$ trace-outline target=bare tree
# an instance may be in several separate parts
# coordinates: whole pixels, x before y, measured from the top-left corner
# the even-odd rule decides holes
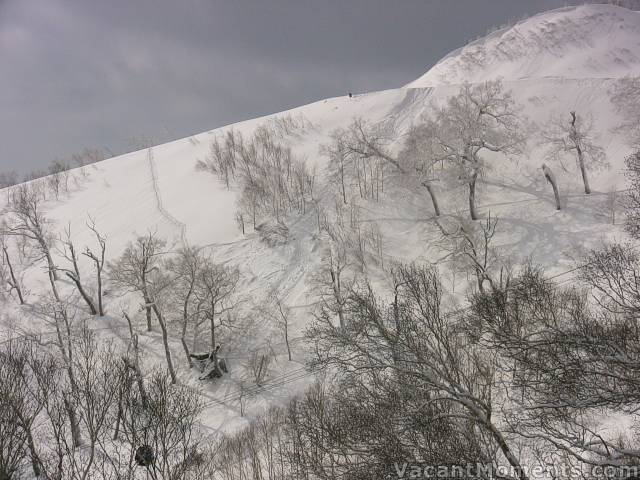
[[[131,349],[133,350],[132,355],[128,355],[123,358],[124,363],[129,369],[133,371],[135,380],[137,384],[140,398],[143,408],[147,408],[148,404],[148,396],[144,384],[144,377],[140,365],[140,350],[138,340],[138,335],[134,331],[131,319],[127,313],[124,310],[122,313],[127,322],[129,328]]]
[[[319,287],[318,291],[321,301],[321,309],[331,312],[338,317],[340,328],[346,328],[345,307],[347,299],[346,294],[349,287],[349,283],[345,281],[345,271],[348,267],[348,262],[346,241],[340,228],[336,226],[332,226],[327,224],[324,229],[330,238],[329,247],[323,258],[320,269],[315,278],[315,282]]]
[[[116,286],[140,293],[144,302],[143,307],[145,311],[147,323],[147,331],[151,330],[152,313],[154,315],[161,330],[167,365],[173,384],[178,382],[173,363],[168,337],[167,321],[163,312],[162,304],[172,284],[173,279],[161,270],[162,263],[161,261],[166,243],[163,239],[158,238],[154,232],[149,232],[146,236],[137,238],[135,242],[129,244],[121,256],[113,262],[109,264],[110,278]]]
[[[98,245],[98,250],[94,251],[87,246],[83,254],[93,262],[95,268],[97,285],[96,286],[96,292],[98,303],[98,312],[101,317],[105,315],[103,300],[103,280],[102,275],[105,265],[106,237],[101,234],[98,230],[93,219],[90,216],[87,226],[94,234]]]
[[[62,188],[68,193],[69,166],[63,161],[59,159],[55,159],[50,165],[47,179],[47,183],[54,194],[56,199],[58,199]]]
[[[75,369],[74,358],[75,350],[74,345],[75,335],[74,331],[75,313],[73,306],[64,301],[58,293],[55,284],[51,281],[52,298],[38,306],[38,313],[47,324],[53,328],[54,335],[51,340],[43,340],[32,334],[31,339],[43,347],[54,346],[61,363],[62,369],[66,374],[66,381],[58,380],[63,382],[57,391],[61,398],[61,403],[57,406],[51,407],[57,410],[61,410],[56,415],[61,416],[63,412],[69,420],[69,431],[72,441],[72,448],[74,449],[83,445],[83,441],[76,401],[79,395]],[[63,429],[62,418],[57,418],[58,428]],[[66,435],[60,429],[56,434],[64,437]],[[49,416],[53,419],[55,412],[49,412]]]
[[[514,100],[510,94],[503,91],[503,84],[499,81],[488,81],[477,85],[464,84],[456,95],[450,97],[445,105],[436,111],[431,128],[433,132],[436,156],[432,160],[439,161],[453,168],[453,175],[464,182],[468,186],[469,194],[469,208],[471,219],[475,221],[478,217],[476,209],[476,188],[477,180],[488,168],[486,152],[500,153],[507,156],[520,154],[524,142],[521,123],[518,118]]]
[[[284,305],[282,301],[278,296],[274,294],[271,300],[272,308],[268,308],[262,309],[263,313],[272,319],[281,330],[283,334],[288,356],[288,360],[292,362],[292,357],[289,334],[290,322],[290,310],[288,306]]]
[[[328,156],[330,160],[330,164],[334,166],[334,171],[332,176],[335,183],[339,185],[340,190],[343,203],[348,204],[347,195],[347,182],[349,182],[348,171],[347,171],[349,159],[346,153],[344,144],[345,140],[345,136],[344,131],[338,130],[332,134],[333,138],[333,142],[328,145],[322,145],[320,148],[320,152]]]
[[[411,170],[416,173],[419,184],[425,188],[429,194],[436,217],[440,217],[441,213],[436,194],[434,183],[437,179],[436,171],[435,167],[438,162],[442,164],[442,158],[440,154],[436,133],[437,133],[437,124],[431,120],[411,128],[406,136],[403,148],[398,156],[401,162],[407,166],[407,170]]]
[[[158,268],[150,273],[148,287],[148,291],[151,309],[154,313],[161,330],[163,343],[168,370],[173,384],[177,383],[177,377],[173,363],[171,350],[169,343],[168,320],[165,316],[166,307],[169,296],[170,289],[173,288],[174,279],[167,273]]]
[[[332,134],[332,142],[321,147],[320,151],[329,157],[333,181],[338,187],[341,193],[343,203],[347,203],[350,194],[346,191],[352,188],[352,184],[357,185],[357,194],[362,198],[368,198],[378,201],[384,189],[385,174],[387,167],[391,167],[394,172],[404,173],[404,168],[395,156],[390,152],[390,145],[395,138],[395,132],[391,123],[371,123],[361,118],[355,118],[347,128],[335,130]]]
[[[307,203],[311,200],[313,185],[313,173],[308,170],[304,161],[293,154],[290,147],[283,143],[271,123],[267,122],[257,128],[249,139],[245,139],[239,132],[229,131],[223,139],[216,138],[212,143],[210,157],[197,163],[197,168],[217,174],[229,186],[231,181],[235,180],[241,189],[237,204],[242,226],[247,218],[251,218],[255,228],[262,215],[281,224],[287,215],[294,212],[301,214],[305,214]]]
[[[33,437],[34,423],[43,407],[30,396],[31,389],[28,363],[29,357],[29,345],[23,342],[15,341],[9,341],[0,352],[0,418],[0,478],[21,478],[21,473],[27,460],[31,456],[34,475],[39,476],[41,471]]]
[[[585,194],[591,194],[587,171],[608,168],[605,151],[595,142],[592,120],[584,118],[572,111],[566,121],[562,118],[552,118],[548,127],[542,134],[542,142],[547,148],[547,157],[552,160],[561,162],[563,153],[573,153],[582,177]]]
[[[47,270],[51,284],[58,279],[56,269],[51,253],[51,246],[54,242],[53,238],[49,229],[50,223],[43,213],[37,190],[28,184],[23,184],[12,189],[10,201],[8,205],[8,211],[12,218],[9,219],[8,226],[5,232],[10,235],[17,235],[31,242],[35,245],[41,256],[39,256],[47,261]]]
[[[494,409],[491,386],[496,381],[492,358],[481,349],[474,346],[456,320],[456,313],[445,308],[442,302],[443,291],[436,270],[411,264],[396,269],[400,287],[398,293],[398,309],[388,308],[383,301],[374,294],[371,285],[366,282],[350,291],[348,310],[350,318],[346,330],[336,328],[329,316],[320,315],[309,333],[316,346],[317,364],[334,367],[346,378],[363,386],[381,385],[388,376],[385,371],[402,380],[423,397],[422,408],[427,409],[427,405],[448,409],[443,418],[456,418],[460,429],[467,428],[467,433],[484,439],[484,455],[495,462],[505,461],[513,467],[517,477],[523,480],[528,478],[519,458],[515,443],[509,434],[500,428],[493,415]],[[402,326],[398,328],[397,318]]]
[[[76,387],[74,400],[81,427],[86,434],[84,448],[80,451],[76,450],[75,445],[68,446],[67,453],[68,462],[67,473],[71,478],[81,480],[89,478],[97,457],[100,453],[99,448],[102,440],[111,429],[112,408],[117,402],[117,396],[123,379],[121,365],[118,360],[114,346],[108,342],[97,342],[93,333],[85,327],[79,332],[75,342],[75,353],[73,357]]]
[[[160,261],[166,242],[156,236],[155,232],[148,232],[147,235],[138,237],[135,241],[129,244],[121,256],[113,262],[108,263],[110,280],[117,286],[135,292],[140,292],[143,298],[148,331],[152,330],[152,300],[150,294],[149,275],[160,267]]]
[[[197,433],[198,417],[202,411],[203,405],[196,392],[186,387],[172,385],[170,379],[162,373],[157,371],[152,373],[147,383],[148,406],[144,411],[140,409],[141,400],[137,389],[127,389],[123,400],[124,412],[123,433],[128,443],[135,450],[144,446],[152,456],[148,465],[144,467],[152,478],[159,480],[169,480],[187,478],[204,460],[199,453],[199,437]]]
[[[70,226],[65,229],[65,237],[60,240],[63,246],[61,253],[72,265],[72,269],[63,268],[59,268],[74,284],[80,295],[88,307],[91,315],[95,315],[99,312],[95,307],[94,300],[83,285],[78,262],[78,258],[75,247],[71,238]]]
[[[223,314],[230,312],[234,307],[233,298],[239,279],[239,273],[237,269],[220,264],[216,264],[210,259],[206,259],[199,270],[195,287],[194,296],[198,306],[198,314],[203,320],[209,322],[212,357],[212,362],[217,375],[222,376],[222,372],[218,364],[217,352],[218,340],[217,333],[220,326],[224,325]]]
[[[197,321],[198,313],[198,305],[196,301],[196,290],[202,267],[207,263],[207,258],[203,255],[202,251],[199,247],[189,246],[178,250],[177,255],[173,258],[169,258],[165,263],[165,267],[174,277],[174,283],[172,292],[181,308],[181,341],[188,366],[192,367],[193,365],[186,339],[187,330],[189,325]]]
[[[599,465],[637,465],[640,458],[637,446],[606,434],[608,427],[597,420],[600,412],[612,409],[637,421],[636,407],[640,367],[637,344],[640,340],[636,326],[637,310],[637,286],[633,286],[638,260],[629,257],[627,249],[616,247],[598,252],[591,252],[578,270],[586,283],[594,288],[595,307],[583,291],[573,288],[560,288],[544,275],[542,269],[528,265],[506,285],[490,292],[479,293],[472,299],[471,322],[482,334],[476,337],[481,347],[496,354],[513,406],[502,412],[510,432],[549,450],[548,462],[571,464],[577,467]]]
[[[493,290],[496,285],[495,271],[498,263],[497,255],[492,244],[498,222],[497,218],[492,219],[490,214],[484,223],[478,225],[472,222],[461,221],[451,226],[446,226],[443,221],[436,222],[442,234],[441,248],[448,252],[446,258],[451,258],[458,263],[457,267],[464,272],[471,271],[475,274],[479,291],[484,292],[485,281]]]

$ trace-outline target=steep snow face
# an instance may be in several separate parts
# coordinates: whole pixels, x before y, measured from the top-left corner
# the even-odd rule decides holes
[[[460,90],[456,83],[504,77],[506,86],[529,121],[543,127],[553,112],[566,115],[573,110],[593,120],[598,143],[605,149],[612,169],[591,174],[592,195],[583,195],[579,174],[570,156],[562,165],[549,163],[560,187],[564,210],[556,211],[552,193],[539,167],[546,161],[536,131],[530,132],[528,149],[515,161],[497,158],[478,186],[477,198],[479,214],[501,219],[495,243],[504,257],[517,261],[528,256],[557,273],[569,271],[574,265],[567,253],[620,233],[620,221],[611,226],[609,192],[625,187],[620,174],[628,148],[616,127],[622,120],[611,104],[608,93],[620,76],[640,71],[640,14],[611,6],[589,6],[546,12],[452,53],[410,87],[323,100],[282,113],[238,123],[104,161],[70,172],[70,188],[57,199],[49,195],[43,207],[55,238],[68,228],[80,252],[95,241],[85,224],[90,216],[107,240],[107,261],[114,260],[132,239],[151,230],[167,241],[170,253],[184,243],[200,246],[217,261],[239,267],[243,310],[236,317],[245,322],[224,333],[222,354],[230,361],[230,376],[216,384],[203,384],[181,359],[178,317],[169,318],[170,346],[182,382],[196,389],[206,400],[205,426],[223,433],[243,424],[238,386],[252,350],[268,343],[277,355],[277,370],[266,389],[252,392],[246,407],[250,416],[300,390],[314,378],[300,367],[307,352],[303,336],[318,298],[313,279],[327,244],[318,234],[318,212],[310,207],[304,215],[286,219],[291,233],[289,244],[268,247],[250,227],[243,236],[234,220],[238,190],[234,184],[229,190],[216,176],[195,169],[197,161],[209,155],[211,141],[232,129],[249,139],[257,127],[284,116],[302,117],[312,126],[281,139],[295,154],[317,168],[315,199],[329,212],[336,208],[335,193],[327,178],[327,158],[319,148],[330,141],[332,130],[349,125],[356,118],[392,124],[398,134],[394,152],[402,144],[404,131]],[[395,261],[427,261],[438,265],[446,275],[450,264],[438,245],[442,240],[425,190],[408,187],[388,176],[379,202],[356,200],[358,225],[379,231],[386,266]],[[160,331],[147,332],[139,295],[112,291],[107,281],[106,317],[88,322],[99,334],[127,342],[129,328],[119,313],[126,309],[131,313],[147,365],[165,365]],[[0,303],[0,340],[27,332],[51,335],[51,328],[29,309],[8,300]],[[292,311],[289,329],[294,361],[288,361],[280,327],[260,313],[257,307],[267,305],[276,296]],[[42,300],[50,289],[43,265],[29,262],[18,267],[24,278],[29,305]],[[452,185],[435,182],[444,216],[466,216],[466,191],[464,185]],[[207,349],[207,336],[190,331],[189,340],[194,351]],[[80,267],[83,278],[93,279],[93,266],[82,258]],[[74,290],[69,282],[60,281],[61,293],[71,295]],[[0,222],[7,195],[0,190]],[[373,280],[380,283],[383,274],[371,267]],[[64,267],[69,264],[54,251],[55,262]],[[451,288],[465,280],[451,275]],[[455,294],[464,299],[464,291],[455,286]]]
[[[493,33],[447,55],[425,74],[406,87],[428,87],[461,83],[465,81],[478,82],[500,78],[506,81],[552,77],[575,78],[616,78],[628,75],[640,75],[640,13],[612,5],[583,5],[544,12]]]

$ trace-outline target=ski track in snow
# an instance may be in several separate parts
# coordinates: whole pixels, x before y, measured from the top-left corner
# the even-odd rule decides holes
[[[183,247],[187,246],[186,233],[187,227],[185,223],[181,222],[172,215],[164,208],[161,194],[159,189],[157,173],[153,152],[153,147],[149,147],[147,155],[152,182],[152,186],[155,196],[157,209],[165,219],[178,228],[181,242]]]

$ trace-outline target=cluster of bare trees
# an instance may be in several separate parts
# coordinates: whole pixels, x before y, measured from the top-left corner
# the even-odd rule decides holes
[[[188,334],[193,334],[193,348],[205,348],[197,343],[202,325],[210,330],[210,350],[214,352],[219,342],[218,331],[228,323],[233,305],[233,294],[239,279],[238,269],[215,263],[203,250],[196,247],[185,247],[170,255],[166,252],[166,242],[152,232],[138,238],[127,246],[121,256],[110,263],[106,262],[107,239],[97,228],[94,219],[88,218],[87,227],[93,234],[95,241],[80,250],[73,240],[70,230],[66,229],[64,237],[56,238],[52,223],[45,215],[40,197],[32,185],[24,184],[13,189],[7,209],[8,214],[0,232],[2,255],[0,274],[3,294],[13,296],[21,305],[27,301],[22,276],[26,264],[44,265],[49,282],[50,290],[44,301],[36,306],[42,317],[57,330],[68,330],[77,311],[84,304],[89,315],[105,316],[104,285],[108,280],[115,289],[138,293],[141,298],[141,308],[145,313],[147,329],[151,331],[154,318],[161,330],[169,374],[173,383],[178,382],[169,344],[173,335],[179,336],[185,353],[186,362],[192,366],[187,339]],[[59,284],[62,277],[68,279],[75,288],[70,292]]]
[[[0,477],[10,479],[32,478],[55,479],[127,479],[144,478],[147,474],[159,480],[207,478],[199,474],[205,463],[198,425],[198,417],[202,409],[202,403],[193,391],[171,385],[166,375],[157,371],[150,372],[138,382],[124,352],[112,343],[97,339],[86,327],[72,331],[64,340],[70,348],[64,356],[31,340],[11,341],[3,344],[0,351]],[[152,462],[142,466],[137,452],[142,448],[152,452]]]
[[[166,252],[166,242],[151,231],[147,235],[139,237],[128,245],[122,255],[109,264],[109,278],[115,288],[140,294],[141,308],[145,313],[147,330],[151,332],[154,318],[161,330],[167,365],[173,383],[177,382],[169,341],[173,334],[179,335],[188,367],[193,365],[186,336],[192,332],[194,348],[198,348],[199,333],[203,325],[209,328],[210,344],[208,349],[214,357],[213,363],[221,377],[216,356],[220,328],[224,327],[230,318],[229,312],[234,306],[233,295],[239,280],[239,274],[236,268],[217,263],[200,248],[193,246],[183,247],[173,254]],[[178,327],[175,332],[171,331],[172,326]]]
[[[348,202],[353,185],[357,184],[360,197],[377,199],[384,190],[384,181],[387,171],[402,178],[415,180],[428,190],[436,217],[441,213],[434,186],[438,172],[446,175],[447,179],[463,184],[468,188],[469,210],[472,219],[477,219],[476,202],[476,182],[488,169],[491,156],[484,154],[488,152],[510,156],[520,153],[524,144],[524,137],[513,99],[509,93],[505,93],[499,80],[476,85],[464,84],[456,95],[449,98],[444,106],[436,109],[432,116],[423,123],[410,129],[399,154],[393,154],[391,147],[396,135],[390,123],[373,125],[361,119],[357,119],[346,129],[336,131],[333,136],[333,142],[322,149],[331,159],[334,181],[338,186],[344,203]]]
[[[283,408],[274,409],[238,434],[230,435],[221,444],[213,478],[227,479],[242,478],[296,479],[383,478],[404,462],[437,465],[466,464],[511,467],[512,478],[527,479],[527,468],[537,466],[552,473],[568,466],[587,475],[593,466],[640,467],[639,439],[633,430],[609,433],[605,417],[608,412],[627,415],[637,426],[637,395],[640,378],[640,335],[636,326],[640,296],[635,280],[640,272],[640,256],[628,245],[615,245],[588,252],[580,263],[581,286],[565,288],[556,284],[537,266],[528,264],[477,289],[464,309],[450,304],[438,272],[432,267],[413,264],[394,267],[389,289],[378,294],[367,280],[344,286],[342,303],[324,303],[307,334],[315,347],[313,366],[330,368],[333,383],[321,382]]]
[[[284,139],[301,136],[314,129],[314,125],[301,113],[295,115],[289,114],[273,116],[266,121],[266,125],[271,129],[277,138]]]
[[[84,167],[91,164],[104,160],[106,158],[105,153],[99,149],[84,148],[81,152],[71,155],[69,159],[54,159],[45,170],[35,170],[24,175],[22,179],[16,171],[0,172],[0,189],[11,187],[17,185],[21,182],[29,182],[33,185],[38,185],[41,196],[46,199],[48,193],[58,200],[62,193],[68,193],[74,178],[72,169],[78,169],[78,173],[85,177],[89,174]],[[76,183],[79,180],[75,178]]]
[[[395,133],[391,124],[373,124],[357,117],[347,128],[338,129],[332,133],[332,143],[321,146],[321,152],[329,157],[332,180],[338,186],[343,203],[347,204],[353,196],[378,201],[384,190],[386,171],[391,167],[398,170],[403,170],[388,148],[395,138]]]
[[[262,125],[248,140],[239,132],[230,129],[222,139],[217,138],[212,142],[210,156],[204,161],[198,161],[198,168],[210,171],[220,177],[228,187],[234,182],[239,186],[241,193],[238,202],[237,220],[244,233],[246,223],[255,227],[262,221],[271,220],[282,223],[287,215],[293,213],[304,214],[313,200],[315,173],[309,170],[305,162],[294,155],[289,147],[278,139],[276,131],[268,125]]]
[[[458,93],[448,98],[442,106],[433,105],[432,112],[422,123],[412,126],[406,134],[398,153],[394,153],[393,145],[397,138],[391,123],[372,124],[362,119],[355,119],[349,127],[334,132],[331,143],[322,147],[321,151],[329,157],[331,177],[344,204],[357,198],[379,200],[380,194],[384,192],[385,179],[398,176],[407,187],[415,185],[426,188],[436,218],[442,213],[436,185],[441,181],[450,186],[464,186],[468,191],[468,207],[471,220],[479,219],[476,205],[478,180],[489,174],[503,158],[513,159],[522,154],[526,144],[528,127],[510,93],[504,91],[501,81],[490,81],[482,83],[462,85]],[[542,131],[540,143],[546,151],[547,161],[559,164],[565,171],[569,171],[563,163],[564,155],[573,155],[587,195],[591,192],[587,172],[609,167],[604,151],[597,143],[592,122],[573,111],[565,116],[553,116]],[[561,208],[559,189],[550,166],[543,164],[543,174],[553,187],[557,210]]]
[[[53,297],[57,302],[62,301],[55,282],[59,281],[61,272],[72,281],[83,301],[87,305],[90,314],[104,316],[105,312],[103,297],[103,271],[105,264],[106,238],[99,231],[93,219],[89,218],[87,226],[93,233],[96,241],[94,246],[86,246],[84,251],[79,252],[71,239],[71,232],[67,229],[65,238],[56,238],[52,222],[48,219],[43,210],[43,204],[37,185],[29,184],[21,184],[11,190],[6,208],[6,217],[0,227],[0,244],[2,248],[3,283],[9,287],[8,294],[15,293],[20,305],[26,302],[23,290],[22,271],[26,266],[32,264],[37,265],[44,264]],[[93,267],[95,278],[95,285],[89,286],[81,276],[80,259],[85,257]],[[57,251],[70,265],[62,265],[54,259]]]
[[[635,241],[609,244],[585,252],[576,261],[576,282],[571,286],[560,284],[540,267],[528,262],[516,269],[500,265],[491,245],[498,223],[490,218],[484,224],[440,225],[459,269],[476,277],[478,283],[463,307],[451,301],[438,272],[433,266],[414,264],[391,267],[386,290],[366,279],[347,278],[347,253],[333,245],[328,258],[316,319],[306,334],[314,346],[311,366],[331,372],[332,383],[322,380],[303,395],[253,421],[247,429],[223,439],[212,478],[228,479],[258,476],[270,479],[384,478],[400,474],[403,462],[436,465],[467,464],[511,467],[509,478],[527,480],[530,469],[537,467],[552,477],[562,470],[590,475],[593,467],[614,469],[620,477],[633,476],[640,466],[640,418],[637,409],[640,380],[640,338],[637,321],[640,310],[640,262],[635,225],[627,225]],[[611,429],[611,419],[622,416],[631,428]],[[629,170],[633,191],[637,190],[638,170]],[[633,214],[633,200],[626,205]]]

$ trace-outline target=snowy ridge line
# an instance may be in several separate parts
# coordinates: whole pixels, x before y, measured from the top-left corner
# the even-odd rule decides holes
[[[152,185],[156,200],[156,205],[158,210],[161,214],[164,217],[171,223],[177,227],[180,231],[181,242],[183,246],[187,246],[186,237],[186,224],[180,221],[173,216],[164,208],[158,185],[157,175],[152,147],[149,147],[147,156],[149,164],[152,180]]]

